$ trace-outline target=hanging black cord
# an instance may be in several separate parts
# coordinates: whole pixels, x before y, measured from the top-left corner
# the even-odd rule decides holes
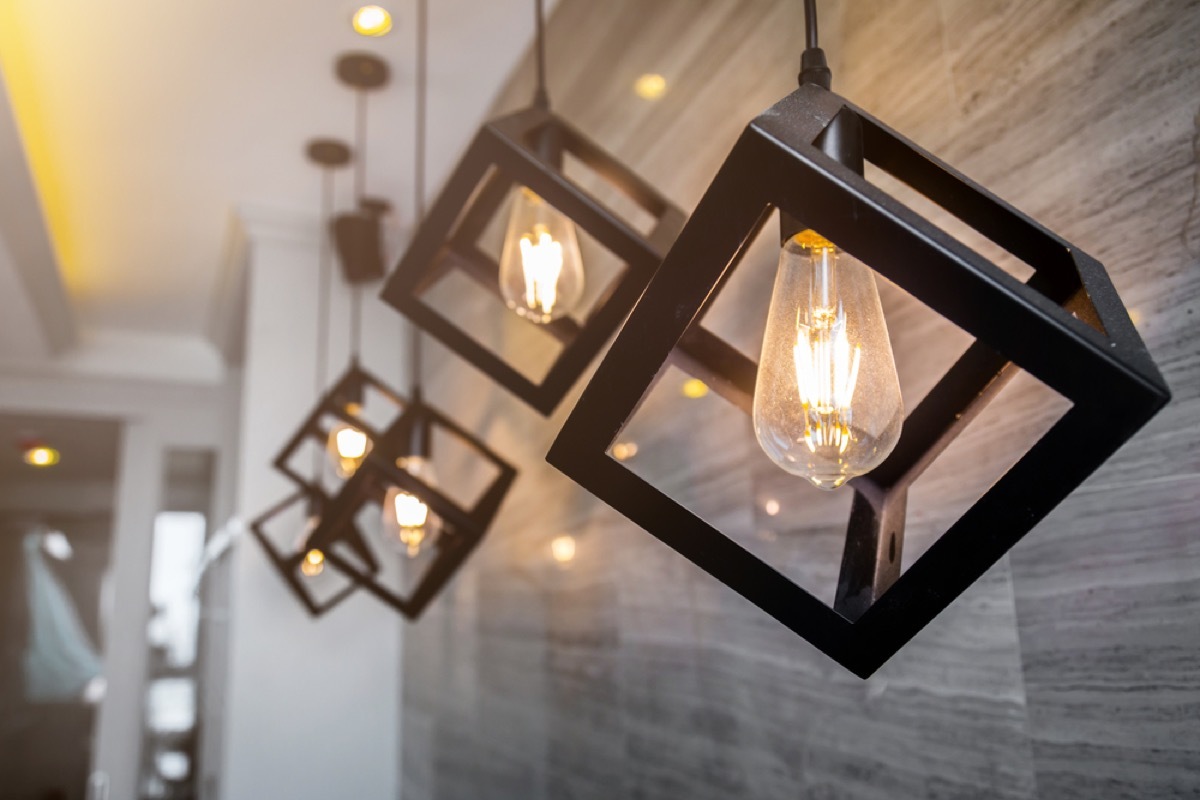
[[[804,8],[806,24],[806,48],[802,55],[801,71],[799,75],[799,81],[800,85],[813,84],[829,89],[831,85],[831,72],[827,64],[825,55],[818,43],[818,29],[816,0],[804,0]]]
[[[543,5],[543,0],[535,0],[536,30],[535,56],[536,64],[537,85],[533,102],[535,108],[548,109],[550,105],[546,82],[546,62],[545,23]]]
[[[415,117],[414,180],[414,203],[416,214],[414,229],[425,217],[425,174],[427,118],[428,62],[428,0],[417,0],[417,55],[415,95],[416,101]],[[420,394],[421,359],[420,334],[417,325],[410,323],[410,351],[409,355],[410,391],[415,400]]]
[[[320,232],[318,281],[318,328],[315,364],[315,396],[320,397],[324,394],[328,361],[330,316],[330,296],[332,289],[332,281],[331,256],[326,222],[332,212],[334,188],[333,168],[324,167],[322,171],[322,193],[320,223],[318,228]],[[323,452],[316,450],[313,457],[313,480],[319,484],[323,466]]]
[[[818,39],[818,30],[816,6],[816,0],[804,0],[804,4],[806,27],[806,48],[811,49],[815,49],[819,48]]]
[[[366,132],[367,128],[367,92],[360,88],[355,91],[356,112],[355,119],[354,188],[354,200],[361,210],[365,194],[365,175],[367,152]],[[352,363],[358,364],[363,334],[362,327],[362,287],[358,285],[351,285],[350,304],[351,346],[350,358]]]

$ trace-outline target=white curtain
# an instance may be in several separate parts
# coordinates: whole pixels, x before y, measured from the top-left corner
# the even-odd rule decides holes
[[[41,546],[42,534],[27,534],[23,540],[25,558],[28,605],[30,614],[29,643],[24,658],[25,695],[30,702],[60,702],[80,699],[85,686],[101,673],[101,662],[80,620],[69,595],[46,563]]]

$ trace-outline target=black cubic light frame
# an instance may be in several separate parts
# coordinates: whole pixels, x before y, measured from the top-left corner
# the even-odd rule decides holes
[[[344,600],[359,587],[351,579],[344,588],[324,599],[317,598],[306,583],[306,577],[300,574],[300,566],[311,548],[312,536],[294,554],[283,553],[271,540],[265,529],[271,519],[285,512],[294,505],[303,504],[309,509],[319,511],[328,505],[329,499],[322,493],[307,487],[294,492],[255,518],[249,525],[249,530],[258,541],[269,561],[300,603],[312,617],[320,617]],[[362,532],[355,527],[345,533],[346,544],[361,561],[361,571],[368,574],[377,573],[380,567],[363,538]]]
[[[750,122],[583,393],[546,458],[552,465],[862,678],[871,675],[1023,537],[1166,404],[1171,396],[1101,264],[837,95],[813,84],[805,85]],[[700,320],[774,208],[829,239],[977,339],[906,418],[898,445],[882,465],[851,483],[855,492],[834,608],[825,604],[605,453],[684,341],[701,328]],[[900,561],[907,489],[1019,367],[1072,402],[1073,406],[901,576]],[[842,114],[858,117],[866,159],[917,191],[1035,269],[1028,283],[1020,282],[813,144]],[[723,348],[719,358],[689,359],[682,365],[749,413],[758,365],[732,348]]]
[[[363,462],[326,507],[309,541],[324,553],[327,563],[412,621],[417,619],[444,587],[486,534],[515,480],[518,471],[475,436],[417,396],[404,402],[403,412],[385,432],[372,441],[376,443]],[[343,540],[357,553],[352,537],[356,529],[355,521],[362,508],[376,502],[381,508],[388,488],[396,487],[419,498],[441,521],[442,531],[433,541],[434,557],[407,596],[388,588],[375,571],[342,557],[333,546]],[[411,454],[412,441],[429,442],[434,428],[453,436],[476,455],[492,464],[498,473],[469,509],[398,465],[398,459]]]
[[[361,408],[368,392],[373,391],[394,407],[394,413],[389,421],[389,425],[401,415],[408,401],[372,373],[366,370],[356,359],[352,359],[344,373],[330,389],[325,392],[300,426],[280,451],[274,462],[275,468],[301,487],[316,494],[325,494],[325,487],[321,484],[319,475],[305,476],[292,462],[307,439],[324,451],[331,431],[322,424],[326,421],[343,422],[366,434],[373,450],[381,438],[383,431],[362,416],[354,412],[355,407]]]
[[[482,127],[442,191],[383,290],[382,298],[445,346],[542,414],[549,416],[575,384],[626,317],[685,222],[685,214],[623,164],[550,110],[536,105],[491,121]],[[541,380],[531,379],[422,299],[423,294],[452,270],[460,270],[499,298],[499,263],[477,243],[492,219],[501,211],[513,187],[526,186],[623,261],[625,265],[581,323],[567,316],[540,326],[563,346]],[[654,218],[653,229],[645,235],[562,172],[563,155],[568,153]]]

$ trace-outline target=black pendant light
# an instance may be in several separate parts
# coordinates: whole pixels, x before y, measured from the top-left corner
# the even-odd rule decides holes
[[[535,0],[537,31],[537,89],[533,106],[491,121],[480,129],[383,289],[383,298],[433,337],[544,415],[552,412],[625,318],[682,226],[684,214],[638,176],[550,110],[545,79],[545,37],[541,0]],[[454,271],[473,280],[524,318],[544,328],[561,348],[541,379],[531,378],[428,303],[425,294]],[[620,273],[589,309],[578,309],[585,281],[576,225],[624,263]],[[565,157],[571,156],[606,184],[638,206],[654,220],[646,235],[563,173]],[[510,212],[504,246],[499,261],[481,247],[480,238],[508,200]]]
[[[400,411],[384,429],[367,431],[371,445],[353,472],[325,508],[312,536],[311,546],[321,549],[330,565],[410,619],[416,619],[449,581],[486,533],[516,477],[516,470],[481,441],[424,400],[420,385],[421,359],[419,331],[413,328],[410,364],[412,375],[411,400],[391,394]],[[442,436],[492,477],[477,497],[469,501],[454,498],[433,479],[433,442]],[[418,219],[423,211],[427,73],[427,0],[419,0],[417,29],[416,136],[414,182]],[[390,543],[393,555],[408,556],[405,572],[418,572],[410,581],[387,570],[371,570],[371,563],[359,557],[356,541],[357,524],[369,519],[380,531],[376,539]],[[459,469],[467,470],[475,467],[459,463]]]
[[[339,577],[327,568],[324,551],[312,544],[311,536],[329,501],[328,489],[321,478],[325,469],[324,438],[321,445],[312,449],[310,466],[306,475],[302,465],[289,463],[284,471],[301,488],[252,521],[249,527],[273,566],[305,609],[313,616],[319,616],[338,604],[357,588],[354,582]],[[315,374],[316,392],[322,392],[326,379],[332,269],[328,243],[323,235],[320,249],[317,294],[319,300]],[[333,170],[344,166],[351,161],[350,149],[339,141],[323,139],[311,142],[307,148],[308,158],[324,170],[320,218],[327,219],[332,208]],[[360,531],[355,528],[347,532],[346,540],[350,552],[363,571],[374,574],[379,568]],[[340,392],[341,384],[325,398]],[[305,428],[318,424],[310,419]]]
[[[1170,394],[1101,264],[829,90],[830,74],[817,43],[814,2],[808,0],[808,37],[798,89],[749,123],[592,379],[547,455],[551,464],[859,676],[869,676],[977,579],[1168,402]],[[780,211],[782,253],[759,363],[730,348],[684,361],[687,369],[753,416],[760,445],[777,464],[825,489],[848,481],[854,494],[835,603],[831,608],[605,453],[667,364],[702,327],[703,316],[774,208]],[[1070,410],[904,573],[900,571],[908,488],[1020,368],[1074,403]],[[872,269],[975,337],[975,341],[906,418],[903,413]],[[863,178],[864,158],[917,191],[1035,269],[1024,284]]]

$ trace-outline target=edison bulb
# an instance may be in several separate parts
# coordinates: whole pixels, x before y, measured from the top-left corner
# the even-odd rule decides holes
[[[540,324],[563,317],[576,309],[582,297],[585,281],[581,255],[574,224],[528,188],[520,187],[513,194],[509,221],[500,261],[499,280],[502,295],[507,305],[520,316]]]
[[[297,551],[304,552],[304,557],[300,560],[299,570],[302,575],[308,578],[314,578],[322,574],[325,568],[325,557],[322,550],[315,548],[308,548],[308,543],[312,534],[320,524],[320,516],[316,513],[309,513],[303,530],[297,539],[296,546]],[[310,512],[315,509],[310,508]]]
[[[886,325],[872,270],[811,230],[790,237],[782,249],[768,315],[753,402],[753,425],[760,446],[777,465],[823,489],[833,489],[879,465],[891,452],[899,438],[903,417],[903,404]]]
[[[365,432],[347,423],[339,423],[331,429],[328,439],[327,450],[331,461],[338,476],[342,478],[350,478],[366,458],[371,446],[369,438]]]
[[[324,571],[325,563],[325,558],[322,551],[314,548],[309,550],[305,555],[300,564],[300,570],[303,575],[307,577],[315,577],[319,575]]]
[[[385,536],[395,544],[401,547],[410,558],[418,556],[423,546],[435,538],[440,529],[440,520],[420,498],[399,487],[393,486],[386,493],[383,504],[382,526]],[[436,482],[432,464],[425,458],[415,456],[398,460],[396,465],[433,487]]]

